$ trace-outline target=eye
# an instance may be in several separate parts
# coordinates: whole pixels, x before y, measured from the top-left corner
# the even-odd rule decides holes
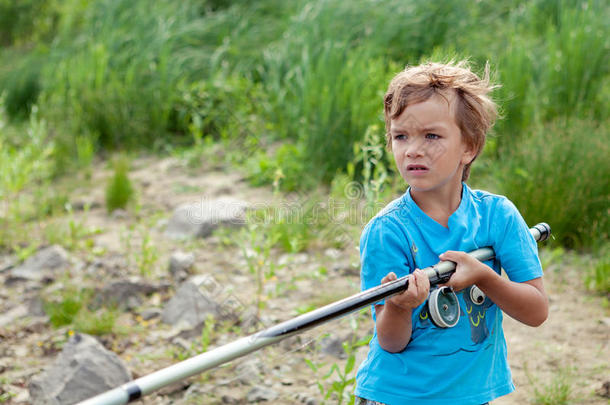
[[[425,135],[426,139],[430,139],[432,140],[436,139],[440,139],[440,136],[436,134],[432,133],[429,133]]]
[[[398,133],[400,134],[395,134],[394,136],[394,140],[403,140],[407,139],[407,135],[406,134],[402,134]]]

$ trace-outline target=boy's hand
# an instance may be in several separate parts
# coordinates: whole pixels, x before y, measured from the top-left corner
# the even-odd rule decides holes
[[[448,282],[442,285],[451,286],[455,291],[459,291],[478,282],[490,274],[489,272],[493,270],[488,266],[464,252],[456,251],[447,251],[439,256],[440,259],[444,261],[451,261],[457,263],[455,274],[454,272]]]
[[[413,273],[409,275],[409,282],[407,290],[388,299],[389,302],[398,307],[405,310],[411,310],[419,306],[427,299],[430,287],[430,283],[428,278],[422,270],[416,269]],[[398,279],[394,272],[389,272],[381,281],[382,284]]]

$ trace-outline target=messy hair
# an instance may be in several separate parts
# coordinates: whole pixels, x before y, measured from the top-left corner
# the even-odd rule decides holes
[[[390,134],[391,120],[399,117],[408,105],[416,104],[427,100],[435,94],[441,95],[448,100],[455,95],[456,104],[453,109],[455,113],[455,120],[461,132],[463,141],[476,151],[475,158],[465,166],[462,176],[462,180],[466,180],[470,172],[470,166],[483,149],[487,132],[493,125],[497,116],[497,107],[495,103],[488,95],[496,86],[490,84],[489,75],[489,65],[486,65],[482,79],[471,71],[466,61],[450,62],[445,64],[429,62],[418,66],[408,67],[393,78],[384,97],[384,110],[387,146],[391,149],[391,139]]]

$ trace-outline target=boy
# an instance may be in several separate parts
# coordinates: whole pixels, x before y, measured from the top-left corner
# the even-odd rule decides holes
[[[364,290],[409,274],[409,290],[374,305],[373,316],[376,324],[367,359],[361,365],[357,373],[356,404],[482,404],[514,390],[506,355],[506,345],[502,329],[502,311],[530,326],[538,326],[546,320],[548,309],[536,244],[520,214],[512,203],[504,197],[468,188],[466,184],[471,164],[483,148],[486,133],[496,117],[496,106],[487,94],[494,88],[489,84],[487,68],[483,80],[471,72],[465,62],[444,64],[430,63],[406,69],[393,78],[384,99],[387,144],[393,154],[399,173],[410,186],[404,195],[391,203],[366,225],[361,236],[361,285]],[[457,293],[461,316],[455,327],[439,328],[432,323],[425,303],[430,290],[429,281],[420,269],[435,264],[441,259],[457,263],[456,271],[447,283]],[[464,253],[486,246],[492,247],[496,254],[496,260],[481,263]],[[470,286],[475,285],[485,294],[484,300],[471,300]],[[500,267],[505,269],[509,279],[500,277]]]

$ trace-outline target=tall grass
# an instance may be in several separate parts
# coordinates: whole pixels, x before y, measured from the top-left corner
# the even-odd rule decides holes
[[[185,6],[173,5],[169,2],[155,2],[153,6],[150,2],[98,1],[88,10],[86,18],[92,23],[79,32],[79,42],[67,38],[71,33],[69,29],[51,56],[52,60],[44,69],[43,111],[55,122],[61,122],[70,116],[68,130],[73,133],[90,133],[95,135],[102,146],[112,148],[150,143],[165,136],[170,123],[173,104],[178,96],[176,89],[184,74],[195,70],[193,58],[185,56],[179,58],[173,52],[178,45],[182,46],[183,25],[194,11]]]
[[[2,107],[2,100],[0,97],[0,250],[11,249],[25,238],[24,223],[27,219],[27,208],[22,205],[32,205],[23,202],[22,194],[27,191],[44,189],[49,180],[49,174],[53,172],[53,163],[54,143],[48,140],[47,126],[45,121],[38,118],[36,111],[30,118],[29,124],[25,126],[16,134],[11,134],[5,127],[4,111]],[[39,206],[43,206],[43,198],[36,202]]]
[[[572,247],[592,246],[597,240],[608,240],[609,220],[607,213],[610,202],[610,166],[606,163],[610,150],[610,133],[607,121],[600,123],[585,121],[568,121],[564,119],[532,129],[522,142],[506,153],[497,164],[496,180],[499,190],[510,198],[522,213],[527,222],[531,224],[543,221],[548,222],[553,229],[554,238],[561,244]]]
[[[610,5],[602,0],[449,1],[431,2],[408,0],[315,0],[307,2],[268,0],[253,2],[204,1],[81,0],[56,1],[28,0],[18,3],[0,3],[12,13],[53,17],[35,28],[39,33],[26,34],[32,23],[20,18],[17,25],[2,27],[13,35],[0,52],[0,91],[5,91],[11,118],[26,118],[32,105],[36,104],[55,135],[55,168],[64,169],[90,165],[93,151],[130,147],[172,150],[173,146],[201,145],[204,137],[222,140],[232,161],[247,161],[257,182],[279,182],[286,188],[306,187],[321,181],[328,182],[355,160],[353,145],[361,141],[370,125],[382,125],[382,97],[391,76],[408,64],[455,55],[470,57],[476,70],[488,60],[501,87],[496,93],[504,118],[496,126],[491,160],[510,156],[510,163],[502,178],[513,178],[518,152],[535,145],[543,128],[558,130],[564,124],[568,129],[556,138],[575,137],[578,127],[598,130],[610,113],[609,36]],[[273,146],[278,141],[290,144],[251,154],[242,145]],[[564,184],[575,184],[582,179],[574,172],[564,172]],[[554,176],[556,168],[537,166],[536,171]],[[539,213],[550,208],[539,203]],[[552,192],[565,192],[549,184]]]

